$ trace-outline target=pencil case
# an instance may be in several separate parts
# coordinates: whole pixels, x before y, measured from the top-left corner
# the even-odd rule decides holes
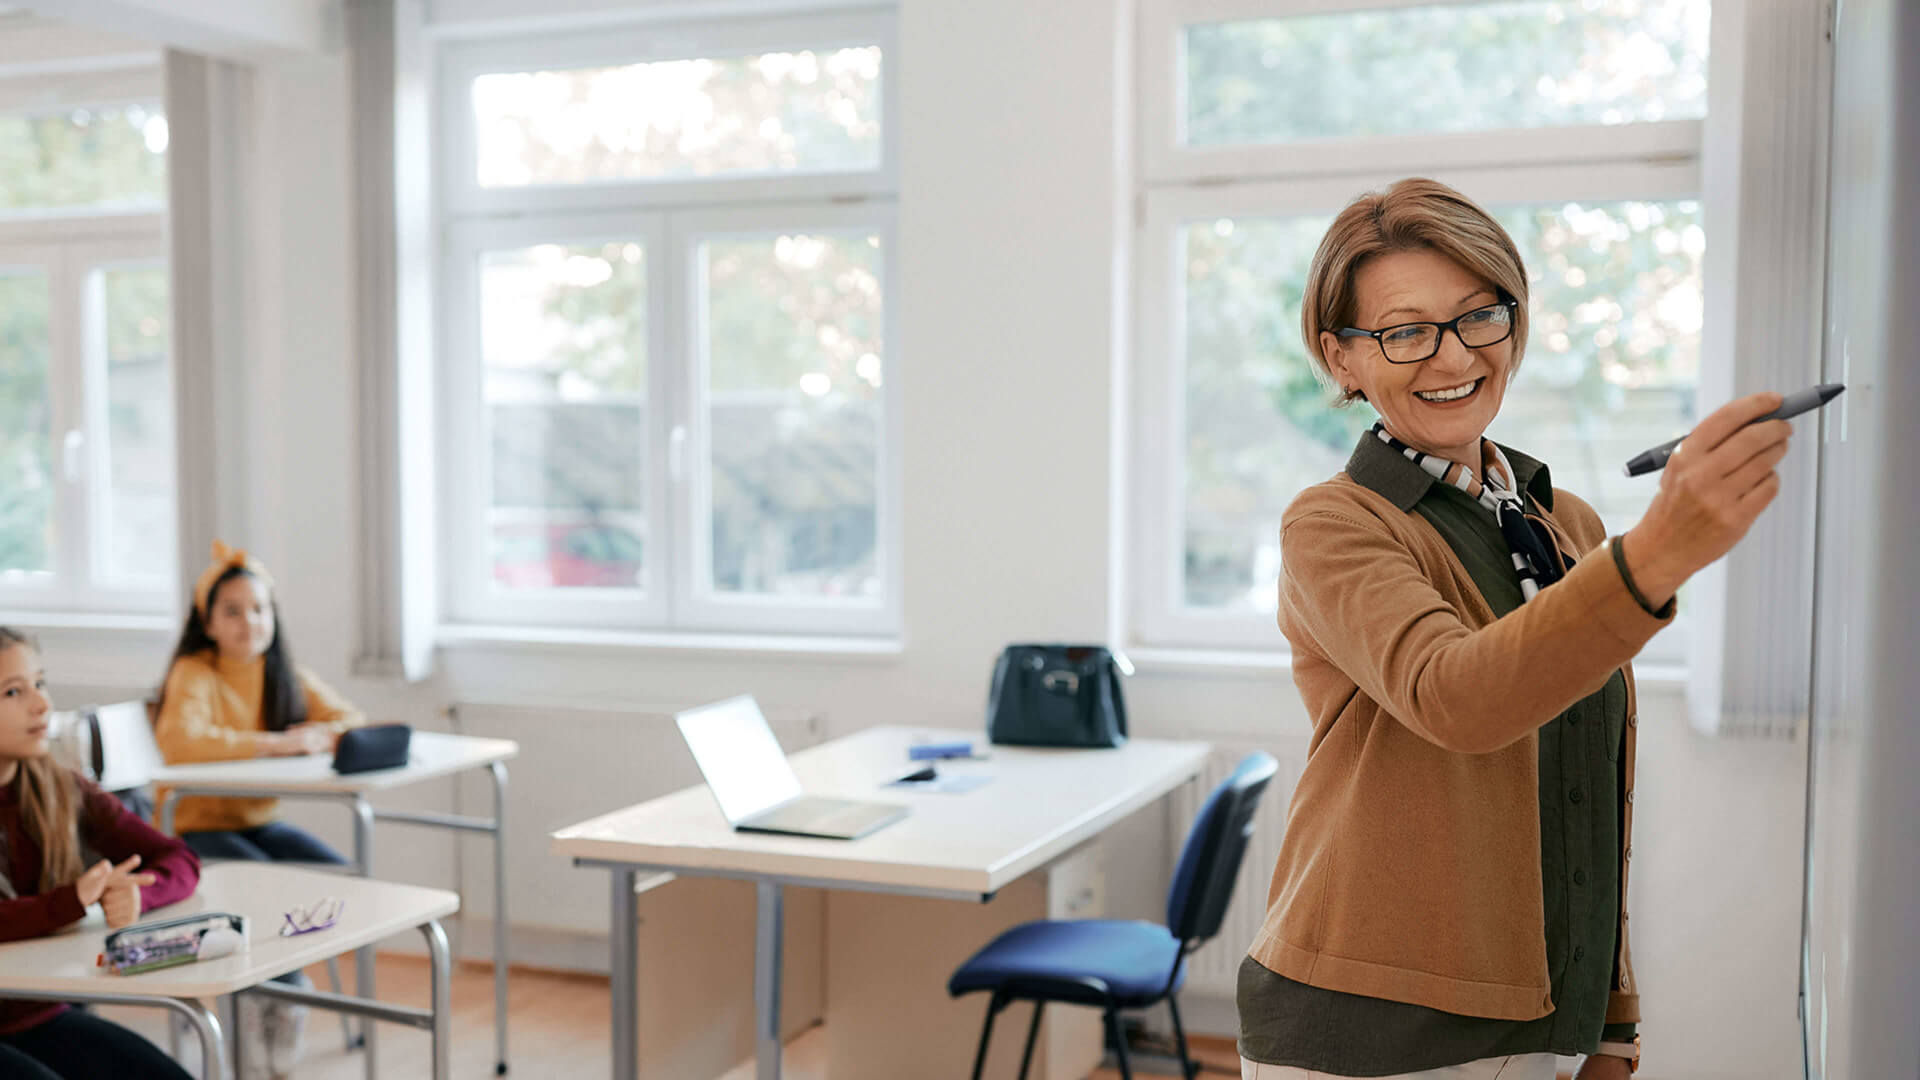
[[[208,912],[133,926],[108,934],[100,963],[116,974],[127,975],[174,966],[247,949],[247,922],[244,916],[222,912]]]

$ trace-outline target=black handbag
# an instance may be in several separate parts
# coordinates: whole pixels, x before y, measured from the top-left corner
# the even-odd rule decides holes
[[[1083,748],[1114,748],[1125,743],[1129,730],[1119,676],[1133,672],[1125,657],[1101,646],[1018,644],[1005,647],[996,663],[989,696],[987,726],[990,741],[999,744]]]
[[[386,724],[348,729],[341,734],[336,744],[332,767],[337,773],[346,774],[405,766],[409,760],[411,726],[404,724]]]

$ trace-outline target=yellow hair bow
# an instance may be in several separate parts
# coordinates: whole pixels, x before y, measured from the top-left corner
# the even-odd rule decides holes
[[[216,584],[231,570],[238,567],[271,587],[273,582],[264,565],[249,555],[245,550],[231,547],[216,538],[212,543],[212,562],[199,578],[194,589],[195,610],[203,620],[209,618],[209,607]]]

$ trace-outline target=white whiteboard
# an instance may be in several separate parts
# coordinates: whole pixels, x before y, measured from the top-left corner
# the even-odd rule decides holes
[[[1807,901],[1802,985],[1807,1077],[1811,1080],[1920,1080],[1920,3],[1913,0],[1836,0],[1828,290],[1823,381],[1845,381],[1849,390],[1823,418],[1812,723],[1808,807]]]

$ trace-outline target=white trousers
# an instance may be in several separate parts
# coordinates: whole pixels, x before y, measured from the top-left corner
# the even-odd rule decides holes
[[[1376,1080],[1556,1080],[1556,1057],[1552,1054],[1531,1054],[1482,1059],[1464,1064],[1382,1078]],[[1292,1067],[1258,1063],[1241,1058],[1241,1080],[1347,1080],[1336,1075]]]

